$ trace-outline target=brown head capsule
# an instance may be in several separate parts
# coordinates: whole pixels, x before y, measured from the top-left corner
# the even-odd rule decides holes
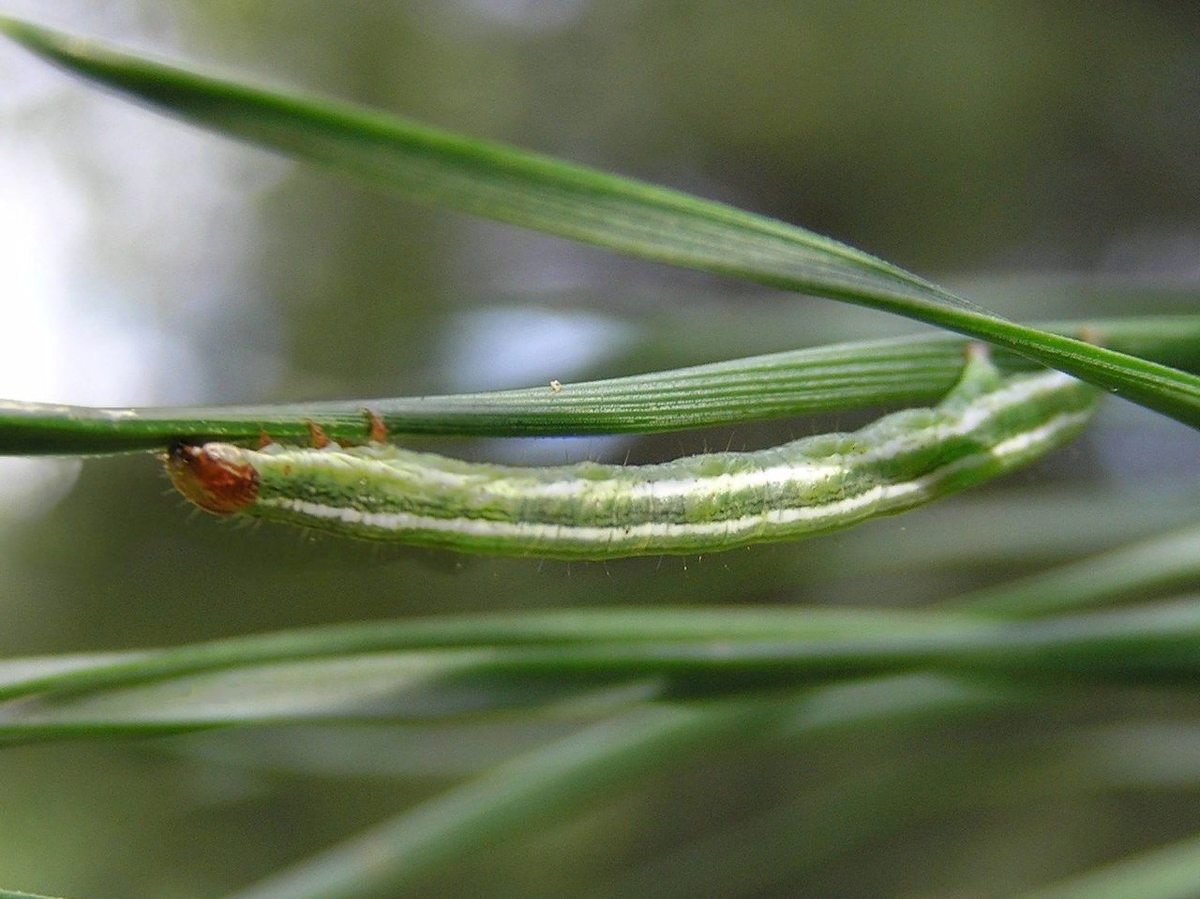
[[[200,446],[183,442],[174,442],[163,458],[167,473],[174,486],[190,501],[203,510],[218,514],[233,514],[251,503],[257,494],[259,480],[258,475],[241,449],[231,444],[209,443]]]

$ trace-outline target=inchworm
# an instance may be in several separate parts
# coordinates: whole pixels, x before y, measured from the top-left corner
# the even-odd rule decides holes
[[[468,462],[400,448],[377,440],[358,447],[300,447],[270,444],[257,451],[225,443],[174,443],[164,458],[173,484],[198,507],[219,514],[242,514],[365,539],[410,543],[464,551],[568,559],[604,559],[640,555],[708,553],[759,542],[787,540],[906,510],[1021,466],[1076,436],[1086,425],[1096,405],[1096,389],[1056,370],[1002,377],[982,351],[970,355],[959,382],[935,407],[903,410],[883,417],[856,432],[816,435],[760,451],[701,454],[659,464],[627,466],[583,462],[559,467],[527,468]]]

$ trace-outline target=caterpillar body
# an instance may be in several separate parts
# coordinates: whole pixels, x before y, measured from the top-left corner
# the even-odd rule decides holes
[[[361,446],[301,447],[271,444],[257,451],[225,443],[173,443],[164,460],[175,487],[200,508],[219,514],[241,514],[370,540],[393,541],[465,551],[569,559],[604,559],[640,555],[709,553],[761,542],[792,539],[903,511],[1017,468],[1075,437],[1086,425],[1096,405],[1097,390],[1057,370],[1003,377],[982,352],[971,353],[957,385],[935,407],[907,409],[885,416],[855,432],[816,435],[760,451],[704,454],[658,464],[626,466],[587,462],[555,467],[529,468],[470,462],[404,449],[376,440]]]

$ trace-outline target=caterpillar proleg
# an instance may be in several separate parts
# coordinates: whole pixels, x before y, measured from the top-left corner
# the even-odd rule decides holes
[[[640,555],[711,553],[759,542],[787,540],[847,526],[872,517],[904,511],[1024,465],[1076,436],[1086,425],[1096,405],[1096,389],[1056,370],[1003,377],[981,351],[970,354],[959,383],[934,407],[902,410],[885,416],[855,432],[816,435],[760,451],[703,454],[652,465],[626,466],[587,462],[555,467],[527,468],[468,462],[401,448],[376,440],[363,446],[311,448],[271,444],[257,451],[228,444],[175,442],[164,459],[175,487],[200,508],[219,514],[241,514],[364,539],[410,543],[464,551],[568,559],[604,559]]]

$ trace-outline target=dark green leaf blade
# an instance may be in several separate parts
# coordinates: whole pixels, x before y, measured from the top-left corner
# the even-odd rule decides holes
[[[798,227],[702,199],[495,144],[462,137],[353,105],[262,89],[168,65],[10,18],[0,18],[0,30],[45,58],[168,113],[215,130],[370,180],[418,199],[669,264],[705,270],[893,312],[1002,346],[1073,374],[1193,426],[1200,425],[1200,378],[1099,346],[1006,321],[886,262]]]

